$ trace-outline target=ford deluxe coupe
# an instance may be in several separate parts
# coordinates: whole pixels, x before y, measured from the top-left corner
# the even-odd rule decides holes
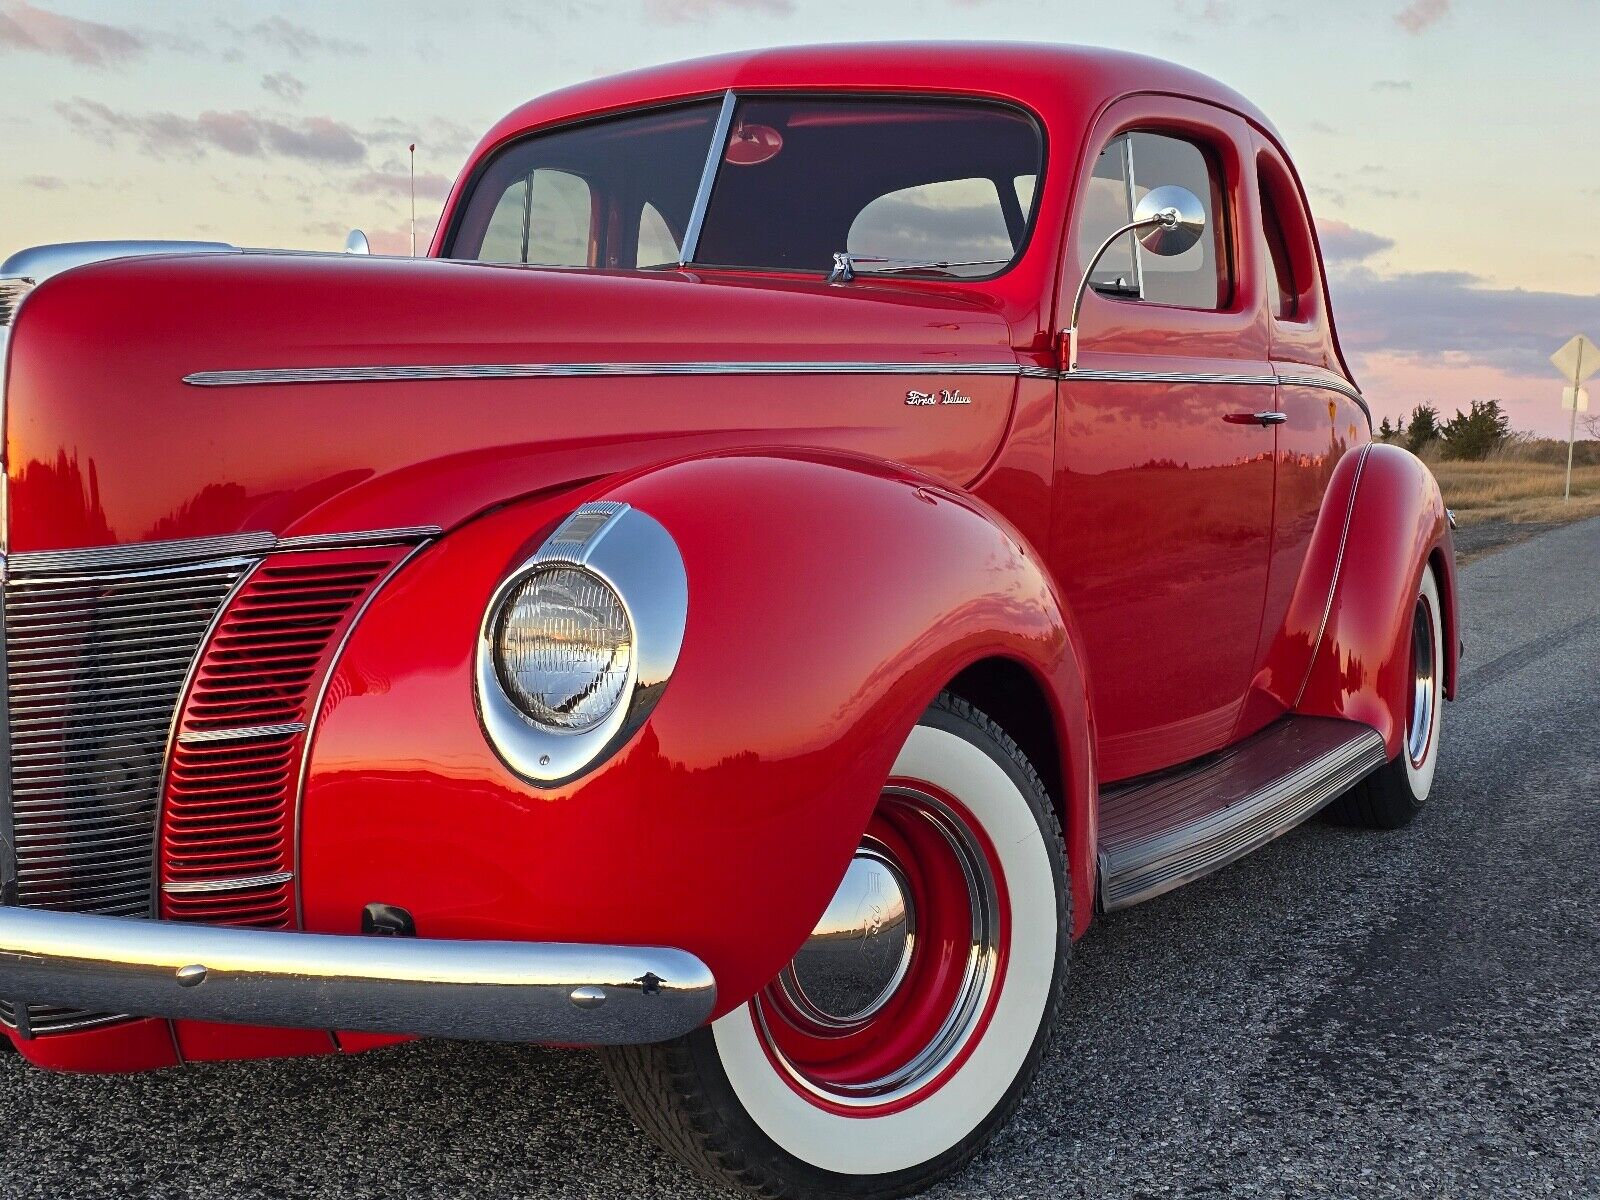
[[[204,243],[85,243],[23,250],[5,263],[4,750],[0,1021],[22,1055],[47,1068],[121,1072],[210,1060],[354,1052],[417,1036],[596,1046],[626,1106],[669,1151],[712,1178],[775,1197],[904,1196],[962,1167],[1015,1111],[1058,1020],[1072,943],[1094,920],[1217,870],[1317,813],[1382,830],[1407,824],[1429,797],[1460,648],[1449,515],[1425,466],[1373,437],[1367,405],[1339,350],[1307,200],[1279,135],[1249,101],[1192,71],[1124,53],[1040,46],[927,44],[789,49],[707,59],[580,85],[517,108],[470,155],[425,259],[261,251]]]

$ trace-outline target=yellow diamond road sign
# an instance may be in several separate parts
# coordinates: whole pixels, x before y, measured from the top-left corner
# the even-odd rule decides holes
[[[1564,379],[1571,384],[1580,384],[1586,379],[1600,370],[1600,347],[1583,335],[1576,335],[1549,359]]]

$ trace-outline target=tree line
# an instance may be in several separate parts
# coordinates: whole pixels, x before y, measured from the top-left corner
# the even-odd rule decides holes
[[[1420,454],[1437,442],[1441,458],[1476,461],[1485,459],[1514,437],[1509,420],[1497,399],[1472,401],[1467,412],[1457,411],[1453,417],[1441,423],[1440,412],[1431,404],[1418,404],[1408,419],[1394,424],[1385,416],[1376,432],[1380,440],[1403,446],[1413,453]]]

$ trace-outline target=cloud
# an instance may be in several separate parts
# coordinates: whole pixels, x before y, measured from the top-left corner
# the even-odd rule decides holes
[[[287,54],[297,59],[303,59],[314,53],[322,52],[347,55],[365,54],[370,49],[365,43],[323,36],[310,28],[290,21],[281,16],[273,16],[246,28],[224,21],[222,26],[257,48],[264,47]]]
[[[66,181],[57,176],[47,175],[32,175],[21,180],[22,184],[27,187],[43,191],[57,191],[64,190],[67,186]]]
[[[262,88],[272,94],[290,103],[296,103],[304,97],[307,85],[297,77],[288,71],[279,71],[269,74],[263,75],[260,82]]]
[[[1342,342],[1354,356],[1381,355],[1430,363],[1494,368],[1513,375],[1555,378],[1547,358],[1573,330],[1600,328],[1600,294],[1584,295],[1491,287],[1472,273],[1449,271],[1379,274],[1360,264],[1342,268],[1330,263],[1329,284]]]
[[[127,28],[71,17],[40,8],[24,0],[8,0],[0,5],[0,49],[20,49],[66,58],[81,65],[101,67],[120,65],[143,54],[150,46],[146,37]]]
[[[1317,222],[1320,245],[1325,259],[1330,267],[1340,264],[1358,262],[1390,248],[1394,245],[1393,240],[1335,219],[1328,219]]]
[[[440,157],[461,161],[481,138],[482,130],[449,118],[439,117],[405,120],[389,117],[377,119],[364,135],[370,145],[394,148],[397,164],[404,160],[407,145],[414,143],[418,146],[418,162],[431,161],[437,162]]]
[[[1408,33],[1415,36],[1420,34],[1446,16],[1450,9],[1451,0],[1414,0],[1395,16],[1395,22]]]
[[[408,173],[395,173],[370,171],[355,178],[349,188],[356,193],[367,195],[385,195],[403,199],[409,198],[411,185]],[[416,194],[419,198],[442,200],[448,193],[453,181],[450,177],[435,173],[423,173],[416,176]]]
[[[1409,92],[1413,90],[1413,84],[1410,80],[1380,79],[1373,83],[1372,88],[1377,91],[1394,91]]]
[[[646,15],[655,20],[672,23],[685,23],[709,19],[725,11],[769,14],[779,16],[791,16],[796,10],[795,0],[645,0],[644,8]]]
[[[1225,25],[1231,20],[1231,14],[1223,0],[1176,0],[1175,7],[1177,16],[1184,20],[1193,20],[1212,25]]]
[[[347,125],[327,117],[308,117],[291,123],[263,117],[244,111],[206,111],[193,118],[162,112],[136,115],[120,112],[98,102],[80,97],[56,104],[56,110],[73,128],[107,145],[124,136],[137,137],[146,151],[156,156],[199,157],[214,149],[245,157],[280,156],[318,164],[352,165],[365,161],[367,150],[357,133]]]

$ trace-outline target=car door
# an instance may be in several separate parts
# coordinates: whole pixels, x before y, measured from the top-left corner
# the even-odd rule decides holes
[[[1078,365],[1059,380],[1053,567],[1080,625],[1088,658],[1100,777],[1104,783],[1168,767],[1217,749],[1233,738],[1250,687],[1267,584],[1275,468],[1274,380],[1268,359],[1256,241],[1240,235],[1256,221],[1254,189],[1241,188],[1251,140],[1243,120],[1209,106],[1166,97],[1142,97],[1115,105],[1100,119],[1081,170],[1063,277],[1063,313],[1094,250],[1150,188],[1175,183],[1197,194],[1207,211],[1206,231],[1198,245],[1175,258],[1156,258],[1127,238],[1102,259],[1080,312]]]
[[[1293,705],[1311,660],[1319,619],[1334,581],[1330,572],[1310,577],[1305,571],[1309,548],[1319,520],[1340,520],[1343,509],[1325,514],[1325,498],[1336,469],[1347,454],[1371,441],[1369,420],[1362,401],[1346,377],[1334,343],[1322,276],[1304,197],[1286,158],[1274,144],[1256,132],[1253,176],[1262,221],[1256,235],[1261,247],[1271,358],[1280,379],[1275,407],[1285,418],[1277,430],[1277,458],[1272,553],[1255,684],[1240,728],[1245,733],[1262,726]]]

